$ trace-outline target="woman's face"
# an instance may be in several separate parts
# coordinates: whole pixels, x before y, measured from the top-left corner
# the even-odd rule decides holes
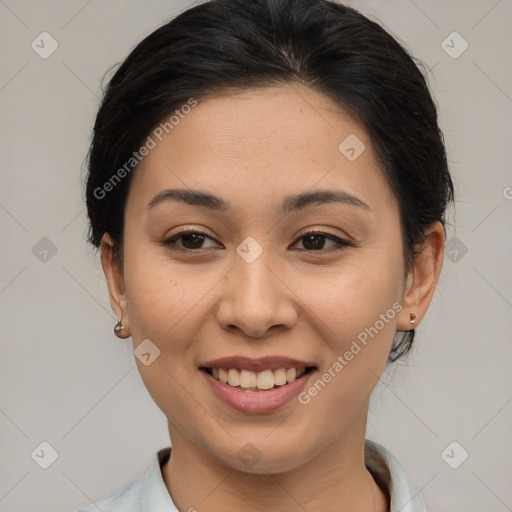
[[[137,363],[148,391],[169,420],[172,443],[183,438],[205,454],[232,467],[255,472],[289,470],[338,445],[337,440],[363,439],[369,396],[384,367],[396,332],[410,311],[400,312],[405,286],[398,202],[385,181],[366,131],[325,97],[305,87],[279,86],[204,99],[159,139],[134,174],[125,210],[123,288],[116,299],[124,322],[130,326],[134,347],[145,354]],[[298,380],[276,387],[287,375],[293,381],[294,367],[300,371]],[[222,384],[220,367],[231,369],[228,383]],[[179,231],[198,231],[200,235],[175,236]],[[236,388],[238,374],[249,391]],[[264,388],[274,386],[272,390],[254,390],[254,381]],[[204,199],[192,196],[200,191]],[[300,376],[304,368],[313,368]]]

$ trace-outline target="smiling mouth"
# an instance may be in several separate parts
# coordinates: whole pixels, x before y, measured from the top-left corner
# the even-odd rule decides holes
[[[261,392],[279,388],[284,386],[301,378],[315,370],[315,367],[292,368],[282,368],[274,370],[269,369],[261,371],[240,370],[235,368],[212,368],[204,367],[201,369],[207,373],[215,379],[237,389],[249,392]]]

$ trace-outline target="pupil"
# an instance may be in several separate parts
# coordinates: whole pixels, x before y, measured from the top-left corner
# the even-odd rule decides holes
[[[317,250],[322,249],[325,243],[325,237],[322,235],[307,235],[303,244],[306,249],[310,249]],[[308,246],[309,242],[312,242],[309,248]]]
[[[188,248],[200,248],[204,240],[204,235],[199,234],[195,233],[190,233],[182,236],[182,244]],[[192,247],[187,247],[187,245],[192,245]]]

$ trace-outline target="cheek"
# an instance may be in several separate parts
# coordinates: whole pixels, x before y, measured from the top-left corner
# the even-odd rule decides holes
[[[172,339],[173,332],[179,329],[183,324],[183,319],[193,313],[194,309],[200,302],[205,293],[205,289],[212,286],[215,278],[207,273],[202,274],[196,270],[186,270],[170,263],[169,259],[151,247],[137,247],[127,243],[125,263],[125,280],[128,310],[133,337],[135,342],[153,336],[156,341],[163,344],[165,337]]]
[[[188,416],[179,412],[190,408],[191,396],[196,396],[197,374],[197,344],[193,341],[204,338],[204,322],[211,314],[208,303],[209,293],[223,275],[219,270],[191,270],[173,265],[154,251],[137,248],[128,244],[125,251],[125,281],[129,319],[134,348],[148,339],[159,349],[158,357],[148,366],[136,358],[137,365],[145,385],[153,399],[171,421],[179,416],[180,424],[187,421]]]
[[[394,336],[398,314],[396,310],[399,306],[403,278],[401,268],[393,254],[377,249],[362,249],[352,258],[347,258],[346,264],[331,268],[327,268],[306,279],[297,279],[296,293],[306,301],[309,310],[313,312],[318,320],[317,324],[323,329],[322,337],[330,342],[331,350],[337,354],[342,353],[348,348],[353,340],[358,338],[364,341],[365,335],[370,330],[374,338],[378,334],[380,340],[385,340],[379,345],[390,345]]]
[[[401,273],[389,267],[385,273],[381,267],[361,263],[334,275],[328,280],[329,286],[318,287],[315,294],[314,311],[321,320],[321,336],[328,347],[316,378],[311,380],[298,399],[304,407],[304,414],[309,417],[311,430],[321,429],[325,439],[332,439],[358,419],[387,362],[396,330],[396,325],[401,308],[400,297]]]

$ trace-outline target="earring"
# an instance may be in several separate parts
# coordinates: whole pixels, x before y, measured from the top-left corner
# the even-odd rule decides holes
[[[128,337],[129,334],[125,336],[126,335],[121,334],[122,331],[128,331],[127,327],[123,325],[123,324],[120,318],[118,320],[114,328],[114,333],[117,337],[122,339]]]
[[[417,318],[416,314],[412,313],[410,313],[410,324],[415,324],[415,319]]]

